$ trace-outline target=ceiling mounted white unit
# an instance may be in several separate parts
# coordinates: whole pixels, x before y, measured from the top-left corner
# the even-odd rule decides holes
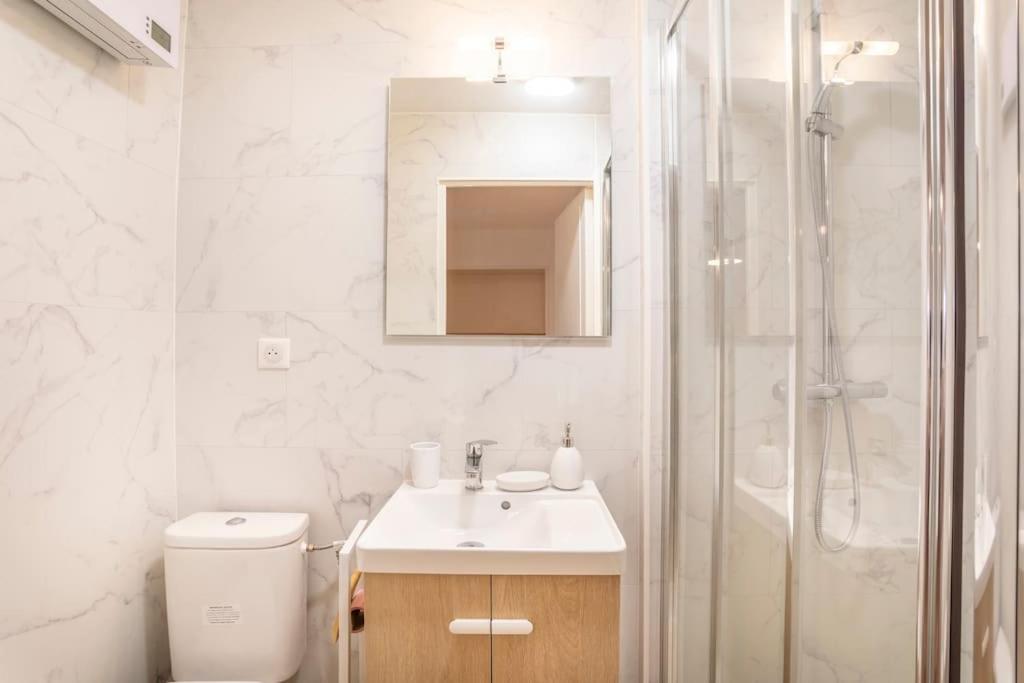
[[[170,67],[177,67],[180,47],[180,25],[181,7],[180,0],[35,0],[41,5],[116,58],[128,63]]]

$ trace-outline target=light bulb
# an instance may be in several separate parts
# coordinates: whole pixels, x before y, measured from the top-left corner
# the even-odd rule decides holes
[[[562,77],[536,77],[528,80],[525,84],[525,91],[532,95],[554,97],[567,95],[573,91],[575,86],[571,79]]]

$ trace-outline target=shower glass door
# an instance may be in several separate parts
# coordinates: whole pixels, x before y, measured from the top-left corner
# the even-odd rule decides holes
[[[797,262],[792,214],[796,199],[790,179],[797,143],[791,103],[795,88],[788,48],[792,19],[784,0],[689,0],[668,32],[665,54],[665,148],[671,266],[670,352],[674,392],[670,395],[667,537],[670,606],[665,624],[665,681],[786,681],[789,655],[786,645],[791,611],[787,603],[792,566],[791,479],[795,412],[786,396],[798,369],[793,264]]]
[[[674,456],[665,478],[667,503],[665,556],[669,575],[665,632],[665,680],[714,681],[720,592],[718,582],[722,559],[720,500],[721,428],[722,318],[718,270],[711,265],[719,258],[721,233],[718,214],[717,147],[712,126],[717,116],[720,82],[712,72],[718,62],[710,39],[712,20],[709,0],[691,0],[670,34],[664,72],[666,87],[677,95],[666,100],[666,174],[668,209],[674,224],[668,235],[671,314],[669,319],[671,383],[668,436]]]
[[[918,635],[919,503],[922,487],[925,288],[919,14],[918,0],[689,0],[671,23],[664,48],[665,146],[668,227],[671,243],[670,442],[666,481],[669,596],[663,665],[667,681],[911,681],[915,678]],[[978,419],[971,446],[1007,454],[997,469],[979,467],[979,489],[1015,486],[1015,412],[988,410],[1017,384],[1010,337],[997,350],[1005,387],[960,398]],[[993,58],[1015,70],[997,92],[1013,113],[986,148],[994,163],[1016,164],[1016,42]],[[1017,258],[1015,233],[982,243],[981,259]],[[999,304],[1009,317],[984,319],[984,295],[979,323],[1007,327],[1016,319],[1016,291],[1007,281]],[[1016,574],[998,572],[1003,607],[983,620],[1009,631],[1005,599]],[[975,627],[965,601],[962,627],[982,640],[999,629]],[[1016,192],[991,186],[1004,213],[1016,206]],[[1004,263],[988,270],[988,280],[1017,277]],[[974,493],[965,511],[965,537],[973,531]],[[977,372],[996,372],[979,351]],[[984,20],[1017,27],[1014,15]],[[1001,509],[1017,509],[1003,490]],[[979,348],[995,338],[978,332]]]
[[[717,262],[706,266],[719,272],[722,323],[723,369],[721,461],[724,480],[720,506],[724,533],[717,671],[719,681],[785,681],[789,664],[785,644],[790,615],[787,603],[792,565],[789,484],[794,413],[787,398],[796,375],[796,323],[793,295],[795,244],[792,219],[796,199],[788,175],[795,161],[797,141],[791,115],[795,87],[787,44],[790,37],[791,18],[786,0],[734,0],[721,4],[722,86],[718,135],[720,178],[721,253]]]

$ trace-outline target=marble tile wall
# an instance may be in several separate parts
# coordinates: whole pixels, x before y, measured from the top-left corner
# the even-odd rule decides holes
[[[484,457],[485,477],[515,467],[546,467],[564,421],[571,421],[590,476],[597,480],[630,547],[622,598],[622,681],[639,681],[640,585],[638,467],[641,444],[641,270],[634,3],[627,0],[471,0],[457,4],[392,0],[338,3],[321,0],[195,0],[191,7],[185,73],[177,275],[177,442],[179,514],[219,507],[309,511],[317,542],[343,537],[356,521],[375,513],[403,480],[406,444],[435,438],[444,444],[446,475],[461,476],[464,441],[487,436],[501,442]],[[457,47],[459,37],[506,35],[513,41],[518,32],[539,39],[548,72],[612,77],[614,173],[613,335],[611,340],[516,342],[386,339],[383,334],[386,106],[388,78],[395,76],[450,76],[465,72]],[[334,647],[329,638],[337,585],[331,559],[315,558],[310,586],[309,647],[298,678],[302,683],[336,681]],[[292,368],[286,372],[256,371],[255,339],[269,335],[292,338]]]
[[[0,595],[0,676],[4,681],[102,681],[130,683],[156,680],[169,672],[163,591],[162,530],[176,517],[173,377],[174,245],[181,71],[130,67],[111,58],[30,0],[0,0],[0,297],[0,492],[0,545],[5,548]]]

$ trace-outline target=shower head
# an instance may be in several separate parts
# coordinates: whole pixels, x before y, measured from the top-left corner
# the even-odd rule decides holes
[[[835,80],[838,76],[840,66],[848,57],[862,53],[864,49],[864,41],[853,41],[848,48],[840,57],[836,62],[833,68],[833,73],[832,80]]]
[[[833,92],[836,88],[851,85],[855,82],[842,77],[839,72],[842,63],[851,56],[862,54],[875,54],[874,49],[870,49],[870,44],[860,40],[847,43],[826,43],[822,45],[822,54],[841,54],[834,66],[832,76],[819,90],[812,107],[812,114],[828,115],[830,111],[830,100]],[[844,49],[840,52],[833,49],[840,46]]]

